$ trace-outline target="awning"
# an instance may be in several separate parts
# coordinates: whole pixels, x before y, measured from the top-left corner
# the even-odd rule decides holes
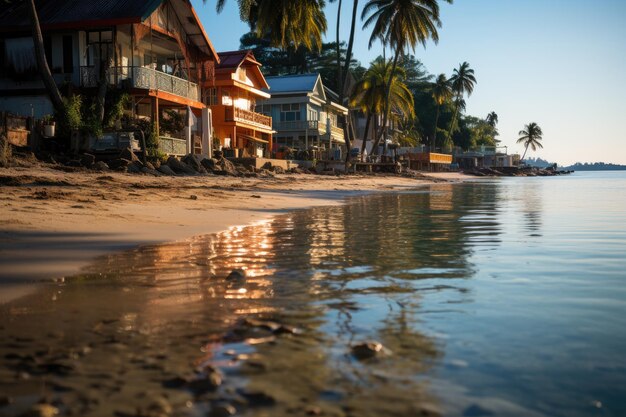
[[[269,141],[258,138],[252,136],[240,134],[237,136],[248,140],[253,141],[260,143],[268,144],[269,142]]]

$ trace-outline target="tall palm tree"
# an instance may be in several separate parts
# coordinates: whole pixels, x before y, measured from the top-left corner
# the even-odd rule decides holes
[[[410,90],[404,82],[406,76],[403,68],[397,66],[394,74],[389,74],[392,68],[391,63],[383,58],[379,57],[373,61],[361,80],[357,83],[350,101],[350,106],[359,108],[362,111],[367,114],[366,124],[361,151],[362,156],[365,152],[367,139],[371,122],[374,116],[382,114],[385,108],[385,102],[387,98],[386,83],[391,76],[392,82],[390,88],[389,103],[393,113],[400,119],[405,120],[409,119],[415,116],[413,96]]]
[[[321,50],[322,36],[327,31],[327,22],[323,10],[326,0],[238,0],[241,19],[250,25],[251,29],[255,31],[258,37],[267,38],[272,46],[286,49],[290,47],[296,48],[303,46],[310,50]],[[218,0],[216,8],[219,13],[223,10],[225,0]]]
[[[460,67],[454,70],[452,77],[450,79],[453,91],[456,93],[455,108],[450,124],[448,135],[448,140],[450,140],[458,115],[459,107],[461,101],[465,93],[469,97],[473,91],[476,80],[473,69],[471,69],[468,62],[464,62],[458,66]]]
[[[65,107],[63,101],[60,91],[52,75],[46,59],[43,37],[40,25],[39,19],[34,0],[28,0],[28,6],[31,22],[32,35],[34,43],[35,56],[38,68],[43,82],[55,111],[62,113]]]
[[[525,125],[524,129],[519,132],[520,137],[518,138],[517,143],[523,143],[525,147],[525,150],[521,160],[523,160],[529,147],[535,152],[538,148],[543,148],[543,145],[541,143],[543,133],[541,129],[535,122]]]
[[[498,115],[493,111],[489,113],[486,118],[486,121],[490,126],[495,128],[498,122]]]
[[[450,83],[445,74],[440,74],[433,85],[432,90],[432,96],[436,104],[436,114],[435,121],[433,138],[431,144],[433,150],[436,146],[436,142],[438,126],[438,121],[440,112],[440,108],[444,103],[452,98],[453,94],[452,88]]]
[[[365,21],[363,27],[365,29],[372,25],[372,31],[369,42],[370,49],[376,40],[381,40],[391,48],[394,52],[393,62],[386,88],[387,96],[380,135],[376,139],[378,143],[385,132],[390,110],[389,102],[391,77],[395,72],[399,58],[408,48],[414,50],[418,44],[425,45],[430,38],[437,43],[439,38],[437,30],[441,25],[438,0],[368,0],[362,12],[362,17]],[[374,146],[373,152],[377,152],[377,146]],[[453,0],[447,0],[450,4]]]

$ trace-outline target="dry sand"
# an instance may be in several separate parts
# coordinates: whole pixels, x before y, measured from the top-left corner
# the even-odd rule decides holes
[[[198,235],[218,232],[233,226],[250,224],[281,212],[323,205],[341,204],[345,197],[361,193],[405,190],[427,185],[437,181],[457,181],[468,178],[458,173],[428,174],[418,179],[394,176],[323,176],[299,174],[281,175],[266,179],[206,176],[190,177],[158,177],[107,172],[101,173],[85,170],[67,173],[45,164],[25,168],[0,169],[0,303],[25,295],[35,288],[34,282],[75,274],[97,256],[134,247],[143,244],[178,240]]]

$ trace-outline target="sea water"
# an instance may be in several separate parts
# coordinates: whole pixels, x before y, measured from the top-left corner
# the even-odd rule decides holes
[[[379,194],[349,199],[343,206],[297,211],[252,226],[234,228],[220,234],[139,249],[102,258],[83,274],[48,286],[38,293],[2,307],[0,314],[0,394],[5,391],[10,405],[0,405],[0,415],[17,415],[39,400],[49,403],[64,413],[78,415],[203,415],[235,410],[241,415],[411,416],[415,415],[486,416],[626,416],[626,175],[621,172],[595,172],[545,178],[508,178],[435,185],[410,192]],[[354,357],[352,347],[368,341],[382,344],[382,349],[367,359]],[[203,381],[208,372],[222,375],[220,387],[198,391],[192,381]],[[243,269],[245,276],[226,278],[233,269]]]

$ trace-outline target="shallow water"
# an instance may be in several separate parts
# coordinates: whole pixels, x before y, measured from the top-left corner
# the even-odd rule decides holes
[[[581,173],[557,178],[518,178],[457,184],[441,184],[415,192],[353,198],[344,206],[294,212],[257,225],[170,244],[148,247],[101,259],[82,275],[68,279],[0,309],[0,395],[8,395],[11,405],[0,406],[0,415],[17,415],[41,399],[69,415],[205,415],[229,404],[241,415],[413,416],[426,415],[625,416],[626,412],[626,174],[612,173]],[[383,344],[383,352],[371,359],[357,360],[349,347],[369,339]],[[224,381],[216,390],[206,389],[207,376],[220,372]],[[246,279],[224,279],[235,268],[246,269]]]

